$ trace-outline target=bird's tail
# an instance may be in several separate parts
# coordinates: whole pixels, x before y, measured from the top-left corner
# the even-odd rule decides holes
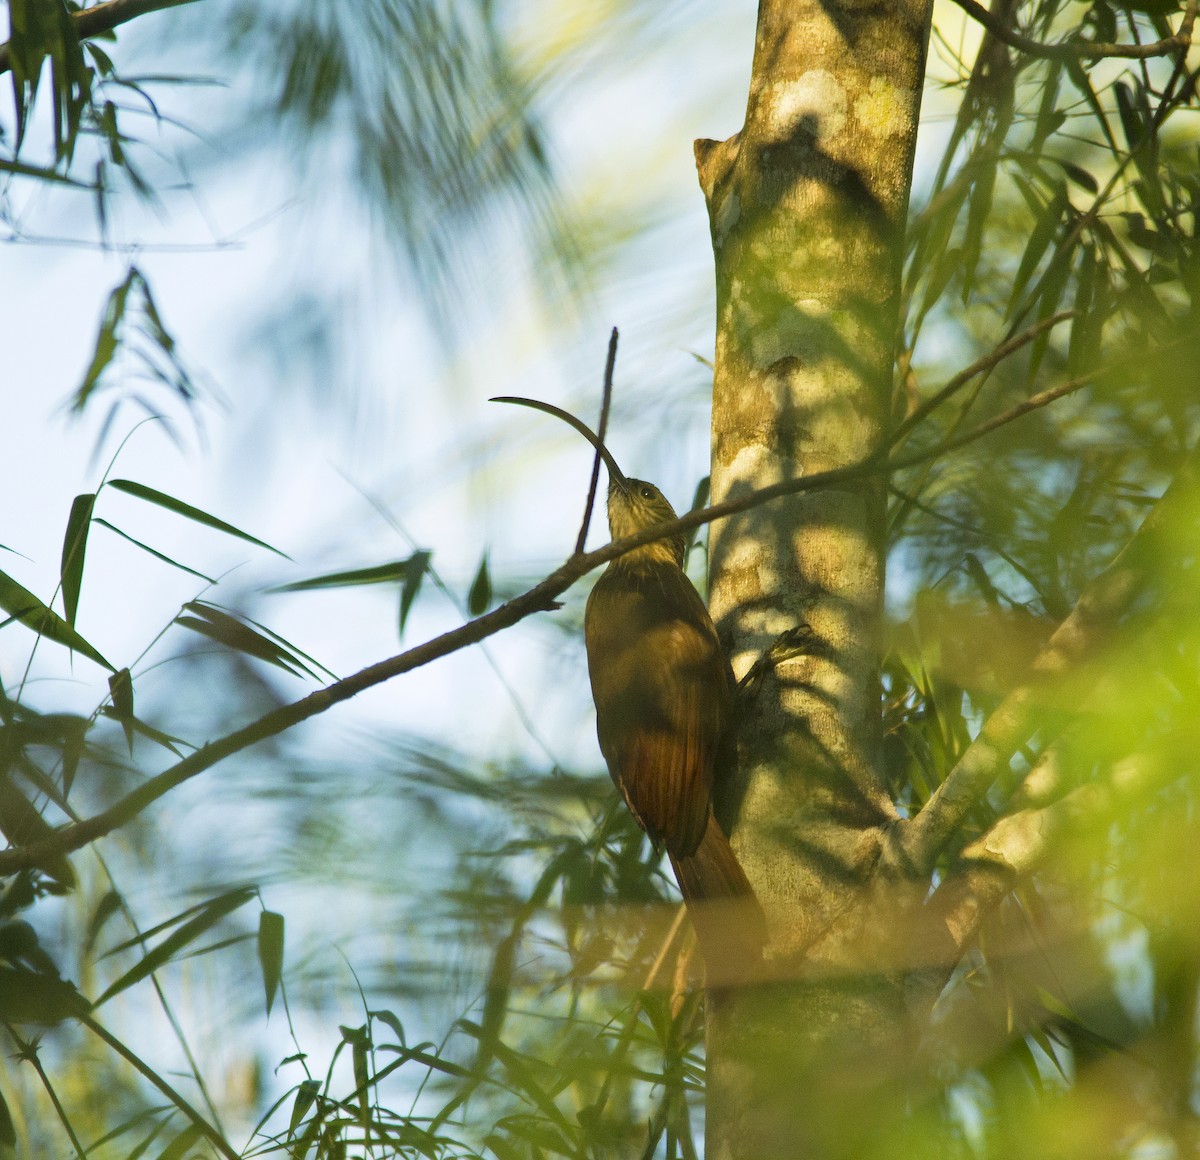
[[[759,962],[766,942],[766,922],[755,893],[710,806],[708,821],[702,840],[693,854],[679,857],[671,856],[671,862],[705,957],[709,985],[733,984],[748,979],[747,964]]]

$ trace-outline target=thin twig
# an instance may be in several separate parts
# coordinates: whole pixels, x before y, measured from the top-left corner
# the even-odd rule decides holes
[[[607,422],[610,409],[619,330],[614,326],[611,331],[604,374],[602,402],[597,434],[600,445],[605,445]],[[575,554],[579,555],[583,552],[596,497],[602,457],[599,446],[595,450],[593,465],[582,522],[575,546]]]
[[[1090,42],[1078,39],[1048,44],[1030,38],[1010,28],[975,0],[954,0],[964,11],[1002,42],[1030,56],[1042,59],[1061,60],[1095,59],[1106,58],[1145,59],[1168,55],[1177,50],[1190,48],[1192,35],[1193,15],[1190,10],[1175,35],[1147,44],[1123,44]]]
[[[1074,309],[1060,312],[1033,325],[1018,335],[1008,338],[990,352],[953,376],[944,386],[914,408],[895,429],[890,440],[893,446],[933,411],[979,374],[989,371],[1010,355],[1018,351],[1061,322],[1078,316]]]

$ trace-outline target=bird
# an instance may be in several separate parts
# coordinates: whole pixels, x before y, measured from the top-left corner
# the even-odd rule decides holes
[[[706,605],[684,571],[686,540],[680,532],[639,546],[612,560],[593,587],[585,607],[584,634],[599,744],[612,778],[637,823],[655,844],[665,847],[707,960],[745,952],[760,956],[767,935],[762,910],[713,807],[713,784],[728,755],[724,745],[732,714],[734,680]],[[654,483],[626,476],[598,436],[572,414],[537,400],[506,395],[497,400],[530,406],[563,419],[590,441],[604,460],[609,472],[607,515],[613,541],[677,519],[673,507]]]

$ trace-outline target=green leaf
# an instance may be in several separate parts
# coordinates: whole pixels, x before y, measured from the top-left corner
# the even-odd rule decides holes
[[[1132,151],[1139,145],[1145,132],[1145,126],[1142,119],[1137,98],[1133,89],[1122,80],[1118,80],[1113,86],[1122,127],[1128,148]]]
[[[324,574],[304,580],[294,582],[268,589],[273,593],[402,582],[407,578],[413,558],[357,569]]]
[[[177,746],[189,744],[182,739],[161,731],[136,718],[128,718],[128,723],[133,732],[168,750],[176,756],[182,758],[183,753]],[[111,719],[119,720],[113,706],[105,705],[100,710],[101,714]],[[124,726],[126,722],[121,719],[120,723]]]
[[[343,1025],[339,1028],[342,1036],[343,1042],[351,1047],[352,1068],[359,1107],[359,1121],[365,1130],[369,1128],[369,1113],[370,1105],[369,1088],[370,1084],[369,1055],[372,1045],[367,1024],[357,1028],[351,1028]]]
[[[980,168],[972,183],[968,206],[968,213],[961,255],[962,297],[964,303],[968,301],[975,283],[975,275],[983,249],[984,234],[991,217],[995,186],[999,168],[997,147],[991,146],[981,151]],[[940,261],[949,265],[949,253],[944,253]],[[948,279],[954,268],[951,264],[951,269],[943,276]]]
[[[105,371],[113,360],[119,345],[118,331],[124,320],[130,291],[135,281],[141,277],[136,267],[131,266],[122,282],[111,291],[102,317],[91,362],[72,398],[71,409],[75,414],[82,413]]]
[[[482,558],[477,572],[469,591],[467,604],[469,616],[478,616],[485,612],[491,603],[492,599],[492,587],[488,565],[488,555],[486,551]]]
[[[284,950],[284,917],[280,914],[264,910],[260,916],[257,945],[258,955],[265,988],[267,1012],[269,1016],[281,978]]]
[[[134,721],[134,698],[131,675],[129,668],[123,668],[109,677],[109,685],[113,715],[122,725],[131,756],[133,751]]]
[[[515,965],[515,957],[520,944],[521,929],[515,929],[501,940],[495,951],[485,990],[485,998],[478,1031],[478,1047],[473,1069],[481,1075],[493,1056],[495,1047],[499,1042],[508,1008]]]
[[[296,676],[303,672],[315,678],[317,674],[303,662],[297,650],[269,638],[225,610],[206,602],[192,601],[184,605],[184,611],[195,614],[190,616],[182,614],[176,618],[176,623],[217,641],[232,649],[274,665]]]
[[[401,593],[399,613],[399,633],[403,634],[408,615],[428,569],[431,556],[429,551],[422,550],[414,553],[408,562]]]
[[[121,896],[114,890],[110,889],[102,897],[96,907],[88,924],[84,943],[83,952],[85,956],[90,955],[100,933],[108,919],[121,910],[122,902]]]
[[[227,892],[202,905],[195,917],[185,923],[150,951],[132,968],[110,985],[96,1001],[96,1007],[145,978],[171,960],[176,954],[227,915],[245,904],[257,895],[255,889],[247,887]]]
[[[191,1147],[203,1137],[202,1130],[198,1124],[192,1122],[168,1143],[159,1155],[158,1160],[182,1160]]]
[[[82,190],[93,188],[86,183],[76,180],[57,172],[53,169],[35,166],[10,159],[0,158],[0,172],[12,173],[16,175],[32,177],[41,182],[50,182],[65,185]]]
[[[1060,185],[1055,193],[1045,205],[1033,226],[1014,280],[1006,313],[1006,317],[1011,317],[1025,288],[1058,230],[1067,201],[1065,187]],[[1032,197],[1031,191],[1026,188],[1026,197]]]
[[[107,486],[149,502],[195,522],[256,545],[290,560],[286,554],[257,538],[212,515],[173,497],[135,481],[119,479],[108,481]]]
[[[1093,328],[1089,323],[1093,292],[1096,281],[1097,261],[1095,247],[1083,244],[1080,248],[1079,267],[1076,280],[1076,290],[1073,306],[1075,314],[1071,324],[1067,361],[1068,376],[1077,376],[1085,364],[1084,360],[1089,354],[1094,357],[1096,351],[1087,351],[1084,345],[1093,339]]]
[[[1037,316],[1038,323],[1047,319],[1056,312],[1070,278],[1075,245],[1056,252],[1043,278]],[[1048,328],[1034,342],[1031,347],[1029,376],[1032,381],[1051,342],[1052,332]]]
[[[9,623],[13,620],[19,621],[29,627],[40,636],[80,653],[111,671],[116,671],[114,666],[107,661],[81,636],[66,622],[30,592],[5,573],[0,572],[0,609],[9,614]]]
[[[289,1137],[293,1136],[297,1128],[315,1103],[320,1090],[320,1081],[313,1079],[308,1079],[301,1082],[298,1086],[289,1121]]]
[[[1087,170],[1076,164],[1059,159],[1053,159],[1062,169],[1067,178],[1083,189],[1093,194],[1099,193],[1099,184],[1096,178]]]
[[[161,561],[178,569],[214,585],[218,582],[215,579],[203,573],[182,564],[129,535],[103,518],[97,517],[93,522],[104,527]]]
[[[28,1023],[46,1026],[54,1026],[66,1019],[85,1014],[89,1009],[89,1004],[72,984],[56,976],[17,967],[0,967],[0,1021],[23,1024]]]
[[[15,1148],[16,1140],[16,1133],[12,1118],[6,1101],[2,1092],[0,1092],[0,1145],[10,1148]]]

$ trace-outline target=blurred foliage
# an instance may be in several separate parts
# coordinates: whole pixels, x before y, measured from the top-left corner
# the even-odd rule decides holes
[[[206,741],[294,697],[265,679],[323,681],[324,665],[270,629],[271,605],[226,586],[153,546],[154,529],[107,507],[113,490],[213,534],[275,552],[258,538],[168,492],[105,476],[66,515],[59,589],[42,597],[0,572],[5,631],[105,670],[91,713],[61,712],[18,672],[0,682],[0,828],[13,848],[44,844],[0,893],[0,1154],[114,1156],[694,1157],[700,1153],[704,1002],[696,953],[659,860],[598,773],[473,760],[428,738],[317,766],[281,744],[237,769],[214,805],[225,842],[238,840],[238,810],[254,810],[256,882],[223,880],[221,861],[201,872],[153,828],[181,822],[133,817],[119,829],[121,871],[94,841],[69,855],[46,844],[57,826],[139,798],[150,767],[204,753]],[[939,10],[926,99],[941,158],[917,182],[907,240],[895,412],[907,450],[933,447],[1053,386],[1065,387],[1060,400],[894,476],[887,529],[894,588],[883,684],[886,774],[900,809],[918,812],[1098,573],[1124,546],[1196,446],[1200,273],[1195,73],[1178,51],[1135,61],[1067,51],[1040,58],[1010,49]],[[955,878],[969,846],[1005,820],[1070,818],[1033,867],[985,892],[989,916],[952,970],[923,1032],[918,1075],[905,1071],[904,1119],[875,1126],[878,1156],[1185,1156],[1196,1152],[1200,895],[1189,869],[1196,842],[1200,629],[1195,613],[1198,508],[1191,505],[1158,543],[1143,593],[1077,682],[1048,696],[1026,745],[979,804],[928,886]],[[554,242],[565,270],[590,250],[562,223],[543,90],[594,55],[623,53],[622,35],[662,33],[660,5],[604,5],[621,35],[563,36],[538,57],[515,47],[515,5],[385,0],[323,5],[240,1],[196,8],[219,43],[213,68],[251,68],[264,95],[256,132],[283,141],[301,175],[339,153],[450,327],[456,281],[507,213],[520,216],[531,251]],[[100,38],[78,39],[72,3],[9,0],[11,102],[0,125],[0,217],[11,239],[23,238],[16,191],[54,183],[90,192],[102,240],[118,189],[154,199],[129,122],[135,109],[157,116],[153,82],[122,77]],[[143,625],[147,654],[114,668],[75,627],[90,533],[97,524],[198,584],[171,623]],[[192,409],[197,392],[143,272],[133,263],[104,306],[93,358],[69,405],[82,413],[106,396],[161,413],[147,381]],[[1171,36],[1182,16],[1174,5],[1040,2],[992,9],[1037,43],[1146,43]],[[478,616],[509,588],[479,544],[473,579],[443,582],[427,549],[286,584],[291,592],[392,584],[400,627],[435,588]],[[253,1064],[248,1081],[218,1085],[194,1049],[180,1005],[212,983],[202,1018]],[[321,908],[354,911],[365,896],[361,937],[345,951],[355,981],[322,958]],[[174,879],[187,905],[144,923],[137,887],[149,870]],[[151,668],[181,654],[166,696],[142,694]],[[304,893],[312,929],[274,896],[291,883]],[[988,361],[1000,344],[1042,324],[1014,354]],[[354,1021],[337,1023],[346,995],[357,995]]]

